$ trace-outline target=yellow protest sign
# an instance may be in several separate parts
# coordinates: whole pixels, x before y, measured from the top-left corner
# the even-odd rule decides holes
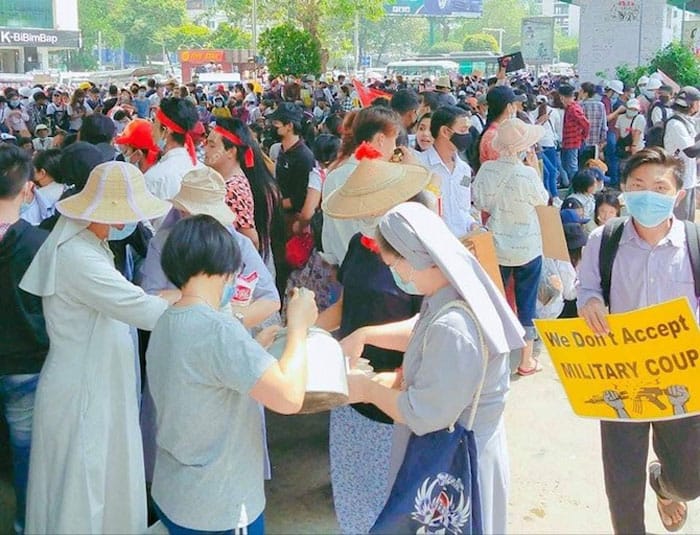
[[[550,355],[573,410],[578,416],[607,420],[627,419],[636,420],[657,420],[677,418],[700,412],[700,330],[687,299],[681,298],[631,312],[607,315],[610,331],[607,335],[594,335],[583,319],[535,320],[536,327]]]

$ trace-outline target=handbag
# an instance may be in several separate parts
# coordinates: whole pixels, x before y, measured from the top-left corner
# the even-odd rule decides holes
[[[463,308],[478,327],[479,345],[483,355],[483,370],[481,380],[473,399],[467,429],[456,423],[449,428],[418,436],[411,433],[404,458],[386,504],[369,532],[375,534],[439,533],[461,535],[482,533],[482,516],[478,477],[478,454],[472,428],[485,377],[488,358],[488,350],[477,319],[472,310],[463,301],[453,301],[442,307],[436,317],[451,308]]]

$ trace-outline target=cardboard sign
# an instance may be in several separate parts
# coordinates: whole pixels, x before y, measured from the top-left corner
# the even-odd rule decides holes
[[[492,233],[488,231],[478,230],[466,235],[460,239],[462,243],[475,257],[479,263],[484,269],[500,291],[505,297],[505,291],[496,254],[495,246]]]
[[[682,298],[627,313],[607,315],[610,331],[607,335],[594,335],[583,319],[533,320],[550,355],[573,410],[578,416],[606,420],[635,420],[642,421],[674,419],[700,413],[700,328],[686,298]]]
[[[542,237],[543,253],[543,257],[554,259],[570,262],[570,258],[559,209],[557,207],[541,205],[535,207],[539,222]]]
[[[525,69],[525,65],[522,54],[521,52],[516,52],[498,58],[498,62],[500,67],[505,67],[507,73]]]

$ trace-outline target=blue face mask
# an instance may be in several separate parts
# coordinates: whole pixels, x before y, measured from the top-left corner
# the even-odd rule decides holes
[[[221,308],[225,307],[232,299],[235,293],[235,280],[228,282],[225,284],[221,298],[220,307]]]
[[[394,280],[397,287],[403,291],[407,294],[412,295],[422,295],[422,293],[418,290],[413,282],[404,282],[402,279],[393,267],[389,267],[391,272]]]
[[[107,237],[108,241],[117,241],[122,240],[128,237],[136,230],[137,224],[134,223],[130,224],[125,224],[121,230],[114,227],[110,227],[108,238]]]
[[[630,215],[642,226],[648,228],[656,227],[671,217],[677,196],[669,196],[651,191],[635,191],[624,193],[625,204]]]

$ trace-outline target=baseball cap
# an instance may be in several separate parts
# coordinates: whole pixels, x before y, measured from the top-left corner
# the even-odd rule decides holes
[[[129,122],[125,127],[121,135],[117,136],[114,140],[115,145],[124,145],[132,147],[142,150],[158,150],[154,142],[152,134],[152,124],[146,119],[137,118]]]
[[[548,101],[548,97],[545,95],[538,95],[536,98],[536,103],[540,104],[549,102]]]
[[[486,100],[489,105],[499,104],[504,102],[507,104],[512,103],[519,100],[523,101],[527,98],[520,99],[510,87],[506,86],[493,86],[488,92],[486,96]]]
[[[79,89],[86,90],[90,89],[92,86],[90,82],[86,81],[81,83],[80,83],[78,87]]]
[[[681,90],[676,97],[675,104],[681,107],[686,108],[690,107],[693,103],[700,100],[700,91],[696,88],[692,86],[684,86]]]
[[[606,89],[610,89],[616,93],[621,95],[624,91],[624,86],[621,80],[613,80],[606,84]]]
[[[570,97],[573,96],[574,92],[574,87],[568,84],[562,84],[559,88],[559,92],[560,96],[566,97]]]
[[[284,124],[295,123],[299,124],[302,121],[303,113],[300,107],[293,103],[283,102],[278,105],[276,110],[267,117],[272,121],[279,121]]]
[[[634,98],[633,99],[629,99],[625,104],[626,109],[631,109],[640,110],[640,103],[638,99]]]
[[[646,90],[653,90],[660,89],[662,86],[662,81],[656,78],[652,78],[647,82],[646,86]]]

